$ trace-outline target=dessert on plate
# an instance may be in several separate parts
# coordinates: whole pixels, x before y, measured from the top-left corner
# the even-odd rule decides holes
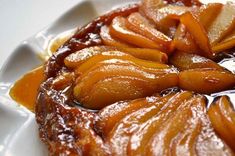
[[[158,156],[167,155],[235,155],[235,114],[233,97],[235,96],[235,72],[234,68],[235,54],[235,3],[215,3],[203,4],[196,0],[142,0],[140,3],[114,10],[97,18],[79,29],[62,45],[51,56],[40,71],[44,71],[43,81],[38,90],[35,108],[36,119],[39,126],[40,139],[47,145],[50,155],[118,155],[123,156],[128,155],[154,155]]]

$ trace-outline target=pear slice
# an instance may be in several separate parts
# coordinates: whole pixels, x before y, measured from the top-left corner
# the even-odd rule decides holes
[[[225,37],[235,29],[235,4],[231,2],[228,2],[228,3],[224,5],[220,13],[211,25],[208,30],[208,35],[210,42],[211,45],[214,46],[218,43]]]
[[[210,120],[212,123],[212,125],[217,133],[221,136],[222,140],[223,138],[227,144],[234,150],[235,150],[235,127],[235,112],[231,102],[229,100],[227,96],[222,96],[213,103],[210,107],[208,111],[208,113]]]
[[[148,98],[138,99],[130,101],[123,101],[115,103],[106,107],[99,111],[99,119],[97,123],[97,128],[103,135],[105,139],[111,130],[112,132],[113,127],[121,120],[127,115],[138,110],[147,105],[148,105],[148,99],[151,99],[151,101],[155,101],[160,97],[156,96],[152,96]]]
[[[126,42],[130,44],[132,44],[138,47],[146,48],[159,49],[161,50],[162,48],[160,45],[149,39],[141,35],[134,32],[127,28],[126,23],[127,23],[127,19],[123,17],[119,16],[120,17],[115,17],[112,22],[110,26],[110,32],[111,36],[115,37]]]
[[[127,147],[131,134],[135,132],[144,122],[148,120],[157,113],[158,113],[167,101],[172,98],[172,95],[169,95],[162,97],[157,100],[155,101],[157,102],[150,103],[144,107],[134,112],[129,114],[118,123],[116,125],[110,133],[108,137],[107,138],[108,143],[109,143],[114,154],[115,155],[126,155],[127,153]]]
[[[100,35],[104,44],[109,46],[122,47],[131,47],[131,45],[126,43],[111,36],[109,31],[109,27],[107,26],[103,26],[102,28],[101,26]]]
[[[235,47],[235,30],[232,30],[234,31],[219,43],[212,47],[212,51],[215,53],[222,52],[224,51],[232,48]]]
[[[180,19],[181,23],[185,25],[189,33],[190,33],[197,44],[202,51],[201,55],[211,58],[212,58],[213,54],[211,50],[211,46],[210,46],[208,37],[206,32],[202,24],[198,21],[196,17],[194,17],[190,12],[186,12],[188,13],[183,14]]]
[[[123,54],[121,53],[126,53],[126,55],[129,54],[137,58],[145,60],[150,60],[150,61],[166,63],[168,60],[168,56],[164,53],[156,49],[140,48],[120,48],[109,46],[95,46],[93,47],[85,48],[76,52],[71,54],[65,58],[64,62],[67,67],[72,68],[76,68],[86,61],[93,57],[97,55],[108,55],[109,51],[113,53],[113,56],[115,56],[114,53],[118,55],[116,56],[122,56]]]
[[[179,52],[174,53],[174,55],[170,58],[170,62],[175,66],[182,71],[182,70],[186,70],[198,68],[208,68],[215,69],[223,71],[226,70],[215,62],[211,60],[201,56],[195,54],[191,54],[182,52],[177,51]]]
[[[199,135],[198,136],[195,148],[197,152],[197,155],[214,155],[218,156],[225,155],[231,156],[235,154],[230,147],[226,144],[221,136],[216,132],[212,122],[211,117],[208,117],[206,108],[204,108],[200,114],[200,118],[202,122],[202,128]],[[223,126],[225,125],[221,125],[220,117],[219,119],[218,116],[214,118],[217,126],[219,126],[221,129],[226,127]],[[211,110],[212,113],[218,114],[216,110]],[[210,107],[209,110],[211,109]],[[223,120],[222,123],[224,122]]]
[[[204,93],[208,94],[225,90],[231,88],[235,85],[235,75],[229,72],[225,71],[221,71],[213,69],[193,69],[191,70],[186,70],[179,73],[179,87],[183,89],[194,91],[200,93]]]
[[[166,34],[168,34],[171,28],[176,26],[177,24],[177,20],[179,19],[180,15],[184,14],[186,12],[191,10],[191,7],[182,6],[174,5],[166,5],[163,0],[143,0],[140,10],[141,11],[151,20],[156,24],[157,28]]]
[[[113,59],[117,59],[126,60],[134,63],[137,65],[148,68],[158,69],[171,68],[168,65],[156,62],[139,59],[132,56],[128,54],[117,51],[111,51],[107,52],[104,52],[98,55],[96,55],[92,57],[83,63],[78,67],[76,69],[76,73],[80,74],[85,72],[94,66],[98,63],[103,61]]]
[[[178,82],[178,76],[177,72],[174,68],[156,69],[140,66],[133,62],[119,59],[110,59],[96,64],[91,68],[82,74],[77,78],[76,85],[74,88],[74,95],[78,101],[80,101],[85,107],[93,109],[100,109],[115,102],[123,100],[130,100],[147,96],[151,95],[156,92],[172,87],[177,86]]]
[[[202,24],[206,31],[208,30],[208,29],[211,25],[215,19],[221,11],[221,10],[223,6],[223,4],[219,3],[208,3],[210,4],[202,5],[199,10],[196,14],[198,14],[198,18],[201,24]]]
[[[152,137],[156,130],[161,127],[161,126],[166,120],[172,116],[174,116],[175,112],[179,109],[180,105],[189,99],[193,96],[191,92],[181,92],[183,93],[178,93],[175,95],[170,99],[169,100],[160,111],[151,118],[141,125],[141,127],[135,132],[132,135],[128,145],[128,154],[131,155],[141,155],[141,153],[145,153],[146,147],[147,144]]]
[[[161,45],[162,45],[163,49],[169,50],[170,43],[171,39],[167,36],[161,32],[157,30],[153,24],[139,13],[132,13],[132,14],[128,16],[127,21],[127,28],[148,38]]]
[[[199,48],[193,39],[191,35],[187,30],[185,26],[181,23],[180,23],[177,28],[176,32],[174,36],[173,43],[174,48],[180,51],[190,53],[198,53],[199,49]]]
[[[199,118],[199,113],[201,112],[200,108],[198,111],[198,107],[204,107],[205,109],[205,99],[201,96],[196,96],[186,101],[180,105],[179,109],[177,109],[175,113],[163,123],[162,124],[155,132],[153,136],[149,141],[146,147],[146,154],[150,156],[159,155],[171,155],[171,147],[174,142],[177,135],[183,132],[185,128],[189,128],[187,123],[191,123],[195,122],[195,118],[197,120],[196,118]],[[187,151],[186,149],[186,153],[191,153],[191,150],[193,150],[194,147],[196,142],[195,138],[191,146]],[[197,152],[192,152],[192,153],[196,153]],[[198,135],[200,134],[195,134]]]

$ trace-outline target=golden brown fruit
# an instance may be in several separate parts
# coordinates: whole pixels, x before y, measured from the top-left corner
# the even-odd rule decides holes
[[[171,68],[168,65],[156,62],[139,59],[132,56],[128,54],[122,52],[116,51],[111,51],[107,52],[103,52],[100,54],[94,56],[90,58],[79,66],[79,67],[76,68],[76,73],[81,74],[85,72],[98,63],[102,61],[113,59],[119,59],[129,61],[134,63],[137,65],[148,68],[158,69]]]
[[[168,34],[171,28],[176,26],[177,25],[177,21],[181,15],[188,11],[192,11],[190,7],[173,5],[166,5],[163,0],[143,0],[142,3],[141,7],[140,5],[140,10],[151,20],[155,23],[158,29],[162,31],[166,34]]]
[[[161,32],[156,29],[154,25],[139,13],[136,12],[129,15],[127,19],[127,28],[128,28],[133,31],[141,35],[146,37],[151,40],[152,40],[162,46],[162,50],[169,51],[169,47],[171,42],[171,39],[167,36]]]
[[[104,44],[109,46],[122,47],[131,47],[131,45],[124,42],[119,39],[117,39],[111,36],[109,31],[109,27],[107,26],[103,26],[100,31],[100,35]]]
[[[109,134],[107,138],[107,140],[112,150],[115,155],[127,155],[127,146],[131,136],[142,124],[147,121],[153,116],[160,111],[160,110],[164,105],[172,96],[173,95],[166,95],[168,96],[160,97],[155,101],[151,100],[147,102],[149,103],[144,107],[140,108],[140,109],[126,115],[123,119],[118,122]]]
[[[208,29],[211,25],[220,12],[223,6],[223,4],[219,3],[208,3],[210,4],[202,5],[199,10],[196,11],[196,13],[198,17],[197,17],[200,22],[207,32]]]
[[[187,12],[188,13],[183,14],[180,19],[180,22],[185,25],[188,31],[192,36],[195,41],[201,50],[202,50],[201,55],[211,58],[212,58],[213,54],[211,50],[211,46],[210,46],[208,37],[206,32],[204,28],[200,22],[194,17],[193,16],[191,13]]]
[[[116,59],[112,59],[98,63],[79,77],[78,78],[74,90],[74,94],[77,100],[79,100],[85,107],[95,109],[100,109],[108,105],[121,100],[127,100],[139,98],[144,97],[150,95],[154,93],[170,87],[176,86],[178,82],[178,78],[177,74],[174,70],[170,69],[156,69],[139,66],[132,62],[128,61],[120,60]]]
[[[217,17],[213,22],[209,29],[208,30],[208,34],[209,40],[211,45],[214,46],[218,43],[227,35],[232,31],[234,30],[235,26],[235,4],[233,3],[228,3],[224,5],[220,13]]]
[[[146,152],[146,146],[149,141],[152,137],[156,130],[160,128],[163,123],[169,118],[174,115],[176,111],[182,103],[183,103],[192,97],[192,93],[190,92],[181,92],[183,93],[178,93],[174,95],[167,101],[163,103],[163,107],[160,107],[161,109],[144,123],[140,125],[140,126],[131,136],[130,140],[128,144],[128,154],[133,155],[139,155]]]
[[[123,101],[115,103],[106,107],[99,111],[99,118],[100,118],[97,124],[98,131],[102,132],[103,136],[104,134],[105,139],[106,137],[116,124],[128,114],[129,114],[147,105],[148,105],[148,100],[144,98],[142,99],[138,99],[131,101]],[[154,100],[158,99],[158,97],[153,96],[150,98]]]
[[[193,39],[191,35],[187,30],[185,26],[181,23],[180,23],[177,28],[176,32],[174,36],[173,43],[174,48],[180,51],[190,53],[198,53],[199,49],[197,45]]]
[[[208,111],[208,114],[214,128],[216,132],[220,135],[222,139],[224,139],[227,144],[234,150],[235,150],[235,112],[233,106],[234,105],[230,102],[228,97],[226,96],[222,96],[213,103],[211,105]]]
[[[119,53],[121,54],[119,55],[124,55],[120,53],[127,53],[125,54],[127,55],[129,54],[137,58],[147,60],[165,63],[168,61],[168,56],[164,53],[160,51],[155,49],[137,48],[120,48],[108,46],[95,46],[93,47],[85,48],[76,52],[71,54],[65,58],[64,62],[67,67],[72,68],[76,68],[86,61],[87,60],[94,56],[98,55],[107,54],[110,52],[115,53]]]
[[[231,88],[235,85],[235,75],[229,72],[225,71],[221,71],[213,69],[191,69],[193,70],[188,70],[180,72],[179,75],[179,86],[180,88],[188,90],[197,92],[198,93],[204,93],[208,94],[225,90]]]
[[[177,110],[164,122],[161,125],[155,132],[153,136],[145,147],[147,152],[146,154],[150,156],[161,155],[171,155],[171,147],[174,142],[176,137],[186,129],[189,128],[189,124],[190,125],[200,118],[200,108],[198,111],[198,107],[205,107],[205,100],[202,96],[198,95],[198,96],[193,97],[190,99],[181,104]],[[195,138],[192,146],[190,150],[190,148],[185,152],[192,153],[192,154],[197,152],[191,150],[195,150],[195,144],[197,140]]]
[[[219,65],[215,62],[211,60],[201,56],[195,54],[191,54],[182,52],[177,51],[179,52],[175,52],[171,58],[170,59],[170,63],[171,63],[176,67],[182,71],[182,70],[186,70],[198,68],[208,68],[220,70],[225,70],[224,68]]]
[[[235,30],[232,30],[234,31],[219,43],[212,47],[212,50],[214,53],[223,52],[226,50],[230,49],[234,47],[235,47]]]
[[[115,37],[126,42],[130,44],[133,44],[138,47],[146,48],[161,49],[162,47],[153,41],[147,38],[132,31],[127,28],[126,25],[127,19],[126,19],[123,17],[115,17],[112,22],[110,26],[110,34]]]
[[[140,48],[120,48],[117,50],[120,50],[122,52],[127,53],[135,57],[140,59],[153,61],[155,62],[166,63],[168,62],[168,58],[167,54],[160,51],[156,49]]]

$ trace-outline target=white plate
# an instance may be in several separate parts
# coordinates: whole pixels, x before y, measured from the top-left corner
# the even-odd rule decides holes
[[[41,64],[42,63],[38,56],[41,52],[45,51],[49,40],[58,34],[67,30],[83,25],[91,20],[95,17],[113,9],[121,6],[139,1],[139,0],[85,0],[75,6],[64,14],[57,20],[47,28],[21,43],[14,51],[7,61],[3,67],[0,72],[0,155],[3,156],[29,156],[33,155],[36,156],[40,156],[47,155],[47,151],[46,147],[42,144],[38,136],[38,132],[36,122],[35,124],[34,114],[29,111],[23,107],[19,105],[9,97],[8,93],[10,88],[15,81],[21,76],[28,71]]]

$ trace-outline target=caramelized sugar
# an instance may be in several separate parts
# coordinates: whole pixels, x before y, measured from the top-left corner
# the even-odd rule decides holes
[[[34,108],[37,95],[38,92],[37,91],[44,78],[44,73],[43,66],[41,66],[31,71],[26,74],[14,84],[10,91],[10,96],[17,102],[24,106],[31,111],[34,112]]]

